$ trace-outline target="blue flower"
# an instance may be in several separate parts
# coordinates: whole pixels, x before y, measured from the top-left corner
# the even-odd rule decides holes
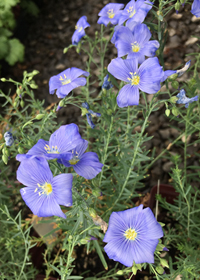
[[[158,41],[156,40],[149,41],[151,37],[151,33],[148,28],[145,24],[140,24],[140,23],[136,25],[135,26],[132,31],[127,27],[123,26],[122,27],[118,29],[116,37],[115,45],[118,51],[118,57],[122,57],[126,55],[128,59],[135,58],[139,59],[138,60],[139,65],[140,64],[145,61],[145,56],[150,57],[156,56],[155,55],[155,53],[157,49],[158,49],[160,45]]]
[[[178,104],[185,104],[185,108],[188,108],[189,104],[190,103],[191,103],[198,100],[198,95],[197,95],[194,97],[190,98],[186,97],[185,92],[184,88],[183,90],[182,88],[179,93],[178,93],[176,97],[179,99],[175,102]]]
[[[15,136],[14,138],[12,134],[10,131],[8,131],[4,133],[4,137],[6,146],[12,146],[15,140]]]
[[[89,106],[87,102],[83,102],[85,103],[82,103],[82,116],[86,115],[88,124],[89,124],[92,129],[95,127],[95,126],[92,120],[92,117],[99,117],[102,115],[99,113],[93,112],[93,111],[89,109]]]
[[[78,127],[77,125],[72,123],[72,124],[62,126],[51,135],[49,141],[46,141],[42,139],[38,140],[38,142],[29,150],[27,154],[18,154],[16,158],[19,161],[32,157],[42,157],[47,159],[48,160],[65,157],[66,158],[70,159],[71,157],[71,153],[70,151],[78,145],[82,140],[81,136],[79,133]]]
[[[109,75],[108,74],[104,77],[104,81],[102,87],[102,91],[103,89],[107,90],[111,89],[113,86],[113,85],[109,79]]]
[[[20,190],[21,195],[26,204],[31,210],[34,214],[40,217],[46,217],[55,215],[64,218],[66,218],[59,205],[62,205],[67,207],[72,206],[72,182],[73,178],[72,174],[61,174],[57,176],[53,177],[52,173],[46,160],[41,158],[33,158],[22,161],[17,171],[17,180],[26,186]]]
[[[86,179],[93,179],[97,174],[101,172],[103,165],[103,164],[99,162],[99,159],[97,154],[93,152],[85,152],[88,146],[88,141],[84,140],[82,140],[82,142],[78,145],[71,151],[72,157],[70,160],[65,160],[65,158],[59,159],[58,162],[65,165],[67,167],[73,167],[76,173]]]
[[[98,14],[100,17],[97,22],[98,24],[102,24],[106,26],[110,23],[113,25],[119,24],[118,23],[122,11],[119,9],[121,9],[125,6],[122,4],[112,3],[108,3]]]
[[[112,60],[108,67],[108,71],[115,77],[127,83],[119,92],[117,99],[117,103],[119,107],[125,107],[133,105],[139,105],[139,89],[146,93],[151,94],[155,93],[159,91],[161,86],[160,83],[163,76],[163,71],[160,65],[157,57],[153,58],[149,58],[142,63],[138,70],[138,61],[136,58],[123,60],[122,58],[117,58]]]
[[[132,266],[134,261],[137,264],[146,262],[149,263],[154,263],[154,252],[159,241],[158,239],[162,237],[163,233],[161,225],[157,221],[154,216],[150,208],[143,209],[143,205],[130,209],[123,211],[117,212],[113,212],[110,217],[109,222],[108,229],[103,240],[107,244],[104,248],[109,258],[119,262],[128,267]]]
[[[122,12],[120,19],[118,24],[121,25],[127,20],[127,23],[131,21],[142,23],[144,20],[148,12],[152,7],[152,3],[150,1],[146,0],[147,1],[141,0],[137,0],[139,1],[131,0],[126,6]]]
[[[193,4],[192,5],[191,13],[197,17],[200,17],[200,0],[194,0]]]
[[[63,98],[69,94],[73,89],[80,86],[84,86],[86,83],[86,79],[83,77],[78,77],[82,75],[87,76],[89,76],[89,72],[85,71],[82,70],[78,68],[73,67],[65,70],[59,74],[54,76],[50,78],[49,85],[49,93],[53,95],[56,89],[56,94],[59,98]]]
[[[182,68],[179,70],[169,70],[163,71],[163,76],[161,80],[161,82],[163,82],[170,76],[174,74],[178,74],[174,77],[180,77],[189,69],[191,62],[191,60],[187,62],[186,63],[183,68]]]
[[[78,21],[75,27],[76,30],[75,31],[72,37],[72,43],[73,45],[77,45],[80,40],[84,35],[85,37],[85,30],[83,30],[91,25],[87,22],[87,18],[86,16],[82,16]]]

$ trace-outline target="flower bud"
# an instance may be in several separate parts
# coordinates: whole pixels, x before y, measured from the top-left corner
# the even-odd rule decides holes
[[[173,74],[167,78],[169,79],[167,80],[171,81],[176,80],[176,79],[178,76],[179,75],[175,73]]]
[[[3,162],[7,165],[8,161],[8,157],[4,154],[3,153],[2,158]]]
[[[169,268],[168,262],[164,259],[160,258],[160,262],[163,267],[165,267]]]
[[[170,111],[171,110],[167,109],[165,111],[166,116],[169,117],[170,113]]]
[[[4,148],[2,150],[3,155],[7,156],[7,158],[10,154],[10,153],[7,147],[5,145]]]
[[[5,78],[1,78],[1,81],[4,82],[7,80]]]
[[[116,274],[119,275],[123,275],[124,274],[122,270],[118,270]]]
[[[172,108],[172,113],[174,116],[178,116],[179,114],[179,110],[175,107]]]
[[[23,108],[25,103],[24,102],[22,99],[20,102],[20,106]]]
[[[39,74],[39,71],[37,70],[33,70],[32,74],[35,75]]]
[[[178,81],[172,81],[171,85],[172,85],[173,88],[178,89],[179,88],[179,84]]]
[[[164,270],[162,266],[158,266],[155,268],[156,270],[159,274],[163,274],[164,272]]]
[[[174,96],[170,98],[170,102],[175,103],[177,103],[175,102],[179,99],[175,96]]]
[[[31,86],[30,87],[33,89],[37,89],[38,87],[39,86],[33,83],[29,85]]]
[[[179,11],[180,7],[180,3],[178,2],[176,2],[175,6],[175,10],[178,11]]]
[[[18,151],[21,155],[22,154],[24,153],[24,149],[20,146],[18,147]]]
[[[35,118],[35,119],[40,120],[46,115],[44,114],[38,114]]]
[[[96,218],[97,217],[97,213],[96,212],[93,208],[89,208],[89,214],[92,218]]]

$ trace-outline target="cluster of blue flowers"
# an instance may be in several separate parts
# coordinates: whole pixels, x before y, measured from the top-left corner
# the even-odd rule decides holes
[[[48,160],[55,160],[67,167],[72,167],[77,174],[87,179],[92,179],[102,170],[103,164],[99,162],[98,154],[91,152],[86,152],[88,145],[88,141],[84,140],[79,133],[78,126],[72,123],[61,127],[53,133],[48,141],[41,139],[25,154],[20,154],[16,157],[20,164],[17,173],[17,179],[26,186],[20,190],[23,199],[34,214],[43,217],[55,215],[60,217],[66,218],[59,205],[68,207],[72,205],[72,184],[73,178],[72,174],[60,174],[54,178],[48,164]],[[181,69],[164,71],[155,55],[160,46],[158,40],[150,40],[151,32],[143,22],[147,14],[151,9],[153,4],[148,0],[131,0],[125,7],[121,4],[109,3],[100,11],[98,23],[106,26],[110,24],[115,27],[111,41],[117,49],[118,57],[112,60],[108,66],[108,72],[116,78],[126,83],[120,90],[117,97],[117,103],[120,108],[139,104],[139,90],[152,95],[161,89],[161,83],[174,73],[178,78],[190,67],[190,61]],[[119,212],[113,212],[110,217],[108,229],[103,240],[107,244],[104,248],[109,258],[119,262],[128,267],[132,266],[134,261],[137,264],[145,262],[154,263],[154,254],[160,238],[163,237],[162,227],[156,220],[150,208],[143,209],[143,205],[134,208]],[[55,94],[60,98],[64,98],[75,88],[86,84],[86,79],[90,74],[86,71],[72,67],[52,77],[49,82],[49,94]],[[85,28],[90,27],[86,16],[82,16],[77,23],[72,38],[72,44],[76,46],[85,34]],[[91,128],[95,127],[91,117],[101,117],[100,113],[93,112],[90,108],[88,103],[84,102],[81,109],[82,115],[86,115],[88,123]],[[186,109],[191,102],[197,101],[198,96],[187,98],[183,89],[177,95],[177,104],[185,104]],[[192,7],[193,14],[200,17],[200,0],[194,0]],[[106,75],[102,87],[103,92],[113,87],[108,75]],[[9,133],[4,135],[7,145],[11,146],[14,141]],[[59,105],[58,110],[63,106]]]
[[[61,174],[53,178],[53,176],[49,167],[47,160],[57,159],[58,162],[68,167],[73,167],[76,173],[87,179],[92,179],[101,171],[103,164],[99,162],[99,159],[97,154],[93,152],[85,152],[88,146],[88,142],[81,138],[77,125],[72,123],[72,124],[62,126],[52,134],[48,142],[42,139],[41,139],[29,150],[27,154],[18,154],[16,159],[21,162],[17,172],[17,179],[26,186],[20,190],[23,199],[34,214],[40,217],[45,217],[54,215],[66,218],[65,214],[60,209],[59,205],[68,206],[68,207],[72,205],[72,182],[73,178],[72,174]]]

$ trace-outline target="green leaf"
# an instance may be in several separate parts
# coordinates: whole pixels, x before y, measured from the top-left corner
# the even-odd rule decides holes
[[[10,10],[11,8],[12,7],[16,5],[19,1],[20,0],[1,0],[0,6],[3,7],[4,7],[5,10]]]
[[[100,258],[103,265],[106,270],[108,269],[108,266],[105,259],[100,247],[97,240],[94,240],[94,245]]]
[[[8,53],[9,49],[9,45],[7,37],[3,36],[0,36],[0,59],[4,58]]]
[[[5,59],[10,65],[14,65],[17,61],[22,62],[24,57],[24,47],[19,40],[14,38],[8,41],[9,43],[10,50],[8,55],[5,58]]]

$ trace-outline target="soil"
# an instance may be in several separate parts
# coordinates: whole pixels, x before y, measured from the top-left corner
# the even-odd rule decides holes
[[[36,96],[41,100],[45,99],[45,106],[49,106],[52,102],[60,102],[56,95],[50,95],[48,84],[50,77],[57,74],[70,67],[76,67],[84,69],[86,58],[76,53],[75,49],[70,49],[67,54],[63,54],[63,49],[71,43],[71,39],[76,23],[81,16],[86,15],[91,27],[87,28],[86,33],[92,35],[101,28],[97,23],[99,11],[109,2],[115,2],[117,1],[97,0],[70,0],[66,1],[60,0],[42,0],[38,1],[40,10],[39,16],[35,18],[25,15],[20,11],[18,19],[18,27],[16,31],[17,35],[25,46],[25,58],[23,63],[18,63],[13,67],[8,66],[5,62],[2,61],[2,67],[1,76],[19,81],[21,82],[24,70],[31,71],[35,69],[40,72],[35,78],[38,88],[35,92]],[[169,35],[164,50],[165,70],[181,68],[191,58],[194,65],[194,58],[186,55],[199,51],[198,43],[199,39],[195,37],[199,35],[200,27],[200,18],[198,19],[190,13],[190,5],[186,5],[182,7],[177,15],[173,9],[165,18]],[[148,150],[156,146],[156,156],[171,143],[178,135],[178,130],[169,126],[174,124],[169,122],[169,119],[164,115],[165,107],[160,110],[155,112],[150,117],[151,124],[147,130],[148,134],[155,137],[146,144]],[[168,159],[161,159],[153,165],[149,171],[150,176],[145,183],[147,187],[146,192],[160,180],[161,183],[169,183],[170,179],[169,174],[172,164]],[[80,119],[80,110],[74,106],[58,111],[58,119],[65,124],[74,122],[78,124]],[[81,273],[85,269],[94,266],[101,266],[95,260],[94,255],[88,256],[87,267],[77,263],[79,269],[75,273]],[[190,146],[188,152],[192,155],[188,161],[189,165],[195,164],[199,165],[198,159],[195,155],[199,150],[198,146]],[[181,154],[182,150],[175,146],[170,149],[171,153]],[[189,78],[190,73],[186,72],[179,80],[180,82],[185,81]],[[8,90],[8,84],[1,83],[1,87],[4,91]],[[116,57],[116,51],[115,56],[110,52],[110,59]],[[93,86],[99,91],[98,84]],[[77,250],[77,252],[80,256],[83,252]],[[95,261],[95,265],[91,264]],[[113,265],[111,260],[111,266]]]

